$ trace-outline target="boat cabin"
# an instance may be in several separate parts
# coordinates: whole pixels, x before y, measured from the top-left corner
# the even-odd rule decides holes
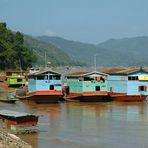
[[[28,71],[18,70],[7,70],[6,73],[6,80],[9,86],[18,86],[25,85],[26,81],[25,75],[29,72]]]
[[[140,68],[125,68],[119,69],[113,68],[115,69],[111,69],[107,71],[104,71],[109,74],[108,79],[108,90],[110,93],[125,94],[128,96],[140,96],[142,95],[147,96],[148,94],[148,70]]]
[[[73,73],[66,75],[66,88],[67,86],[66,91],[66,95],[70,95],[83,94],[105,94],[106,96],[107,92],[107,83],[106,78],[107,80],[107,74],[98,72],[76,72],[74,73]]]
[[[50,70],[44,70],[46,71],[42,71],[27,75],[28,79],[28,91],[29,93],[39,91],[46,91],[51,90],[51,91],[53,90],[60,91],[62,90],[61,81],[61,74],[57,72]]]

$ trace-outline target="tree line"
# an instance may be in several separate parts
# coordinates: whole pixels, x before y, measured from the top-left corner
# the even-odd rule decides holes
[[[33,66],[31,65],[37,61],[37,58],[34,52],[30,49],[24,46],[24,38],[22,33],[18,32],[14,32],[7,28],[7,24],[5,23],[0,23],[0,68],[1,70],[12,69],[28,69],[26,68]]]

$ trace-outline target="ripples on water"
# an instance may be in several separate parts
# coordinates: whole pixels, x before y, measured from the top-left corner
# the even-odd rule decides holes
[[[68,102],[56,104],[35,104],[27,101],[25,102],[18,102],[15,104],[10,104],[0,103],[0,109],[7,109],[24,112],[35,113],[40,115],[39,120],[39,133],[37,134],[21,135],[20,137],[32,145],[36,148],[90,148],[144,148],[148,147],[148,139],[147,141],[148,133],[148,102],[118,102],[94,103]]]

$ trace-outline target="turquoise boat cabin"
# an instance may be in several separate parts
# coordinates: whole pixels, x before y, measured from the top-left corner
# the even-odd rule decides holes
[[[140,68],[114,68],[104,71],[105,72],[109,74],[108,79],[108,90],[113,100],[120,101],[141,101],[145,100],[148,94],[148,70]]]
[[[73,73],[65,75],[66,79],[66,85],[64,88],[64,94],[65,98],[74,99],[82,101],[98,101],[106,99],[107,95],[108,97],[107,86],[107,77],[108,75],[104,73],[98,72],[76,72],[74,73]]]
[[[6,80],[9,86],[18,86],[25,85],[26,81],[26,77],[25,76],[28,72],[29,71],[19,70],[7,70],[6,73]]]

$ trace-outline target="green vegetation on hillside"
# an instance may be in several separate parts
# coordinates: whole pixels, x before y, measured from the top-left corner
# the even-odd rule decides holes
[[[93,65],[94,63],[94,54],[96,54],[98,49],[95,45],[91,44],[83,43],[75,41],[67,40],[60,37],[53,37],[45,36],[41,36],[37,38],[37,39],[46,43],[50,43],[59,48],[68,54],[71,58],[79,61],[83,63],[86,63],[88,65]],[[100,49],[100,55],[102,56],[101,60],[104,56],[104,49]],[[101,64],[99,59],[97,59],[99,64]]]
[[[58,37],[41,36],[36,38],[25,35],[23,35],[19,32],[14,32],[7,28],[6,23],[0,23],[0,69],[21,69],[19,68],[25,69],[34,65],[42,65],[49,64],[52,66],[58,66],[79,65],[83,66],[86,65],[90,66],[94,65],[94,58],[96,55],[97,66],[148,66],[148,55],[147,51],[148,45],[148,37],[125,38],[123,39],[111,39],[105,42],[101,43],[97,45],[84,43],[68,40]]]
[[[84,63],[87,63],[87,65],[94,65],[94,55],[96,55],[97,62],[97,66],[143,66],[143,65],[147,66],[148,64],[148,55],[147,51],[148,45],[148,37],[127,38],[115,40],[116,39],[111,39],[105,42],[98,45],[84,43],[73,41],[68,40],[58,37],[41,36],[36,39],[43,41],[47,43],[50,43],[58,47],[65,52],[72,58],[74,58]]]
[[[23,35],[19,32],[13,32],[7,28],[7,24],[5,23],[0,23],[0,69],[4,70],[5,69],[21,69],[19,68],[26,69],[28,66],[29,68],[32,64],[32,63],[36,61],[36,57],[31,50],[30,50],[24,46],[24,42]]]
[[[38,40],[32,37],[24,35],[26,36],[24,38],[25,42],[25,46],[31,49],[36,53],[37,57],[37,59],[38,59],[36,64],[39,65],[44,65],[45,63],[45,53],[46,55],[46,64],[50,63],[52,66],[56,66],[73,65],[80,65],[80,63],[75,60],[71,60],[71,59],[65,52],[60,49],[49,43],[46,43]]]
[[[111,51],[116,56],[117,54],[120,58],[120,63],[128,66],[128,65],[137,66],[148,66],[148,51],[147,53],[148,45],[148,38],[147,36],[144,36],[140,37],[127,38],[117,39],[110,39],[102,43],[98,44],[98,47],[107,49],[109,53]]]

